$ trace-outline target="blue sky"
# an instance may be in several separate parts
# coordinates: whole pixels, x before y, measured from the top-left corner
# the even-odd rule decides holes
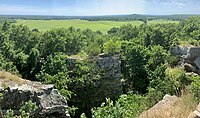
[[[21,15],[55,15],[76,16],[82,16],[89,15],[87,16],[96,15],[109,15],[130,14],[148,14],[157,15],[178,14],[200,14],[200,0],[0,0],[0,14]]]

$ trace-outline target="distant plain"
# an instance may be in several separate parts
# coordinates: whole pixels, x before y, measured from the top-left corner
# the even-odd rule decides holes
[[[76,28],[79,28],[83,30],[88,28],[94,31],[98,31],[99,29],[104,35],[110,29],[114,27],[118,27],[122,26],[126,24],[132,24],[134,26],[138,26],[142,24],[144,22],[140,21],[91,21],[75,19],[73,20],[17,20],[17,23],[15,24],[20,24],[28,26],[31,29],[37,28],[38,29],[41,31],[45,31],[57,28],[68,28],[72,26]],[[159,24],[166,23],[177,23],[180,21],[162,20],[151,20],[153,21],[148,21],[148,25],[149,23],[151,25],[161,23]]]

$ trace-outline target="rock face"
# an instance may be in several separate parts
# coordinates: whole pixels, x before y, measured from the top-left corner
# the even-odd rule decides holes
[[[32,100],[32,102],[35,102],[38,107],[34,114],[35,116],[33,117],[41,118],[52,117],[69,118],[69,115],[67,111],[66,112],[67,106],[68,108],[67,102],[63,96],[62,97],[56,88],[55,90],[53,85],[46,85],[42,84],[39,82],[34,82],[22,79],[16,76],[6,72],[0,72],[0,84],[1,88],[0,89],[1,93],[3,93],[3,97],[0,103],[1,106],[3,110],[14,109],[12,110],[18,111],[22,105],[26,102],[30,100]]]
[[[177,47],[173,47],[171,50],[171,53],[174,55],[179,55],[179,56],[183,55],[187,55],[188,47],[182,46],[175,46]]]
[[[175,102],[179,100],[179,98],[175,96],[166,95],[162,98],[164,99],[158,102],[158,103],[148,110],[142,113],[139,117],[140,118],[171,118],[171,109],[173,106]]]
[[[96,83],[96,85],[89,89],[86,89],[81,92],[79,94],[78,93],[74,99],[73,97],[73,101],[69,101],[69,102],[73,102],[73,104],[76,104],[79,108],[79,110],[84,110],[79,112],[83,113],[81,112],[89,113],[91,108],[94,107],[100,106],[102,102],[104,102],[106,98],[110,98],[113,100],[118,98],[122,93],[122,89],[121,72],[121,60],[119,55],[114,55],[100,54],[99,56],[88,58],[90,59],[85,60],[74,58],[70,58],[69,63],[70,61],[70,68],[72,68],[76,61],[86,61],[89,67],[91,63],[91,67],[98,70],[98,73],[100,76],[99,80]]]
[[[190,46],[177,46],[171,49],[171,53],[175,56],[178,56],[180,59],[180,65],[186,69],[186,71],[190,72],[194,72],[200,74],[200,70],[199,72],[200,68],[200,47]]]
[[[121,77],[121,60],[119,55],[115,56],[111,56],[103,54],[102,54],[96,59],[96,63],[98,67],[99,68],[103,70],[104,70],[105,73],[104,74],[103,78],[109,78],[120,79]]]

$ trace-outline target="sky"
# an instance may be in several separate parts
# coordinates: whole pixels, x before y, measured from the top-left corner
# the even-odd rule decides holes
[[[160,15],[181,14],[200,14],[200,0],[0,0],[0,15],[48,15],[77,16],[81,16],[112,15],[133,14],[139,14]]]

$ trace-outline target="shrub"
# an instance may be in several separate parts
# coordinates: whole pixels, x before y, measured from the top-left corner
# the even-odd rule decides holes
[[[190,91],[197,100],[200,100],[200,93],[199,95],[200,91],[200,77],[198,76],[191,76],[189,79],[193,82],[189,85],[189,89]]]
[[[38,108],[35,102],[34,104],[30,99],[27,103],[26,101],[25,104],[20,108],[21,116],[23,118],[28,118],[33,115],[33,112]]]
[[[170,55],[167,60],[170,67],[174,67],[177,66],[179,61],[178,57],[171,55]]]
[[[104,53],[109,54],[113,54],[120,53],[121,49],[121,42],[113,38],[111,39],[103,45],[103,47]]]
[[[107,98],[105,103],[102,103],[101,107],[96,108],[92,109],[92,117],[95,118],[124,118],[135,117],[140,113],[146,108],[146,97],[145,97],[138,95],[132,94],[128,94],[130,95],[121,95],[119,99],[118,99],[115,104],[112,100],[108,99]],[[84,118],[83,116],[82,118]]]
[[[101,52],[101,50],[98,44],[94,43],[90,43],[86,50],[87,54],[90,56],[96,56],[100,54]]]
[[[167,68],[165,67],[167,66],[163,65],[159,67],[157,67],[157,68],[150,76],[152,79],[148,88],[148,92],[147,97],[148,97],[150,102],[148,103],[151,103],[150,106],[154,105],[154,104],[162,99],[164,95],[168,94],[175,95],[181,95],[181,90],[184,89],[185,85],[187,85],[188,82],[186,77],[185,72],[183,69],[179,68]]]
[[[31,100],[27,102],[24,102],[26,103],[22,106],[21,106],[20,110],[18,111],[20,111],[20,115],[18,116],[14,115],[14,111],[11,109],[7,110],[5,114],[2,113],[2,110],[1,112],[1,116],[3,116],[3,118],[19,118],[17,117],[24,118],[30,118],[33,114],[34,111],[38,108],[35,102],[34,104]]]

